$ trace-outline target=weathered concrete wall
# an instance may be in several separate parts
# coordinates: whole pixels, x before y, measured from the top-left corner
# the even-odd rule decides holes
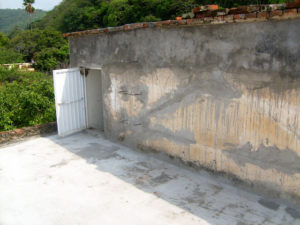
[[[217,171],[226,172],[255,185],[262,185],[270,190],[279,191],[284,197],[291,196],[299,202],[300,194],[300,19],[289,20],[217,25],[158,28],[150,28],[131,31],[76,37],[70,37],[71,66],[102,67],[104,76],[105,132],[110,138],[122,141],[126,144],[139,149],[161,151],[189,162]]]

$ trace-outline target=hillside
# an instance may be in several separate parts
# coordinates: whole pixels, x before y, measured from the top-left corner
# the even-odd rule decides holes
[[[16,26],[20,29],[24,29],[25,28],[29,25],[30,21],[30,16],[26,13],[24,9],[0,9],[0,32],[7,34],[13,30]],[[32,17],[32,21],[36,21],[40,19],[45,16],[47,12],[42,10],[37,9],[33,15]]]
[[[43,29],[46,28],[53,28],[63,32],[69,32],[111,26],[119,26],[127,23],[156,21],[160,20],[173,19],[177,16],[181,16],[185,13],[190,12],[195,6],[209,4],[217,4],[224,8],[228,8],[239,5],[262,4],[280,3],[290,1],[288,0],[64,0],[61,4],[57,6],[52,10],[42,19],[38,22],[35,25]]]

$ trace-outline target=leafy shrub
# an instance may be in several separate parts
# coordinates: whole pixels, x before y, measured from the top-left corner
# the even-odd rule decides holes
[[[68,56],[68,45],[66,45],[60,48],[47,48],[43,49],[39,52],[35,54],[34,59],[36,63],[34,65],[35,69],[39,70],[40,71],[49,71],[55,68],[56,68],[64,62],[65,62]]]
[[[23,57],[23,55],[19,53],[14,51],[15,50],[4,48],[6,47],[0,47],[0,64],[2,64],[17,63],[24,62]]]
[[[148,15],[148,16],[141,18],[141,22],[156,22],[161,20],[161,19],[156,17],[152,15]]]
[[[60,65],[68,61],[68,43],[66,39],[62,36],[60,32],[49,29],[43,30],[35,29],[33,31],[28,30],[20,32],[10,40],[9,45],[15,51],[23,55],[26,62],[31,62],[33,59],[35,68],[41,71],[49,71],[56,68]]]
[[[14,69],[10,70],[7,69],[0,66],[0,88],[2,84],[2,86],[3,86],[5,82],[11,83],[12,82],[15,80],[19,80],[18,81],[22,78],[23,75],[24,77],[24,73],[22,73],[19,71]]]
[[[8,130],[25,126],[29,126],[55,121],[55,109],[53,85],[51,76],[41,73],[36,72],[26,73],[0,68],[0,130]]]

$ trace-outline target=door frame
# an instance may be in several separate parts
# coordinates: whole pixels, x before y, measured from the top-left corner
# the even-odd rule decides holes
[[[96,70],[100,72],[101,85],[102,99],[103,97],[103,72],[101,67],[91,67],[82,66],[78,67],[80,71],[81,75],[83,75],[83,79],[84,81],[83,83],[84,87],[83,87],[85,98],[84,96],[85,108],[85,114],[86,128],[84,129],[87,129],[89,125],[88,107],[87,90],[87,82],[88,70]],[[103,108],[104,104],[104,100],[102,100],[102,111],[103,111],[102,115],[104,116],[104,112]],[[104,123],[103,125],[103,132],[104,130]],[[104,122],[104,117],[103,119],[103,124]]]

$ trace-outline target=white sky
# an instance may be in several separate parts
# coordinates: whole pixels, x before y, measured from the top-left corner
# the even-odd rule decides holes
[[[35,2],[33,6],[37,9],[50,10],[54,8],[54,6],[58,5],[62,0],[35,0]],[[23,6],[23,0],[0,0],[0,9],[4,9],[8,8],[13,9],[22,8]]]

